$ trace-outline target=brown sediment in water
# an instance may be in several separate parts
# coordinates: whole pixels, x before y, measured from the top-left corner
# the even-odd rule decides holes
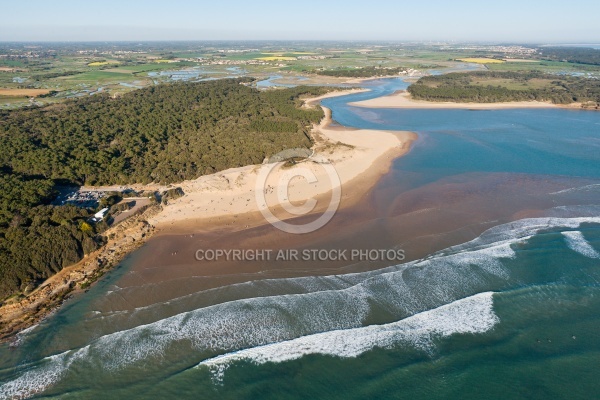
[[[66,296],[70,296],[77,286],[92,284],[101,274],[120,261],[130,252],[146,241],[157,225],[160,233],[202,232],[208,237],[224,232],[235,234],[254,234],[249,228],[254,225],[258,229],[274,229],[264,225],[265,221],[258,211],[253,192],[257,178],[257,165],[225,171],[180,184],[186,194],[182,198],[171,201],[157,212],[123,225],[126,229],[106,246],[77,264],[65,269],[46,281],[30,295],[1,304],[0,340],[5,340],[19,331],[35,324],[61,305]],[[331,111],[324,108],[326,116],[320,125],[313,127],[314,152],[323,155],[327,162],[335,167],[342,186],[342,206],[346,207],[356,201],[388,171],[394,159],[408,151],[410,144],[416,137],[413,133],[365,130],[331,126]],[[313,213],[323,211],[332,195],[331,185],[317,162],[311,162],[312,156],[301,166],[312,170],[317,177],[317,184],[293,183],[288,186],[288,195],[292,203],[305,201],[312,198],[318,201]],[[324,98],[348,94],[347,90],[307,101],[307,108]],[[282,207],[276,202],[269,202],[275,205],[274,213],[281,215]],[[274,240],[262,239],[275,244],[281,237],[280,232],[275,232]],[[278,177],[284,175],[285,171],[280,167],[272,174]],[[153,242],[148,244],[147,248],[164,248]],[[156,270],[153,276],[164,276]],[[167,273],[166,280],[174,276]],[[178,255],[177,250],[170,255]],[[150,186],[141,189],[151,190]]]
[[[392,171],[376,186],[350,205],[341,209],[328,225],[315,232],[305,235],[286,234],[269,225],[263,225],[237,230],[231,226],[211,231],[199,229],[189,226],[175,234],[162,234],[150,240],[138,254],[127,274],[116,283],[120,290],[96,303],[95,308],[100,311],[128,310],[163,302],[212,288],[253,280],[339,274],[379,269],[403,262],[341,260],[337,261],[313,259],[306,261],[301,260],[239,261],[234,260],[200,261],[195,259],[196,250],[235,249],[245,250],[270,249],[276,252],[281,249],[310,250],[355,250],[404,249],[406,256],[405,261],[419,259],[450,246],[460,244],[475,238],[490,227],[518,219],[542,216],[546,210],[560,204],[579,204],[581,197],[571,199],[548,194],[581,184],[590,184],[591,180],[506,173],[473,173],[456,176],[415,188],[406,188],[399,184],[403,171]],[[310,217],[303,217],[293,221],[300,223]]]

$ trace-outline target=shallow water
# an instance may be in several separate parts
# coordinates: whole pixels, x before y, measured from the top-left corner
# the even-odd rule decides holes
[[[301,238],[284,238],[263,227],[247,232],[158,237],[125,261],[85,295],[68,303],[57,315],[21,337],[17,348],[0,347],[0,398],[43,396],[50,398],[341,398],[510,398],[591,398],[599,392],[600,326],[600,113],[556,109],[480,111],[456,110],[373,110],[346,106],[347,102],[390,93],[407,86],[401,79],[368,81],[373,92],[325,100],[337,122],[362,128],[415,130],[420,136],[410,154],[395,161],[392,171],[370,192],[360,208],[345,210],[319,233]],[[405,248],[408,256],[407,262],[347,264],[261,262],[225,265],[200,264],[193,260],[193,249],[218,243],[225,246]]]

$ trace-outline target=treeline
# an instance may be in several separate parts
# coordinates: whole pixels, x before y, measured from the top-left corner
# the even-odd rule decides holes
[[[424,77],[408,88],[408,92],[416,99],[431,101],[475,102],[486,103],[520,101],[547,101],[557,104],[569,104],[575,102],[592,102],[600,105],[600,80],[574,77],[551,75],[538,72],[502,72],[482,71],[467,73],[454,73],[436,76],[430,76]],[[507,81],[513,84],[508,87],[491,83],[498,79]],[[484,82],[489,79],[491,84],[485,86]],[[536,85],[530,85],[531,80],[536,80]],[[524,88],[514,88],[515,84]]]
[[[46,205],[55,194],[53,181],[38,177],[25,176],[11,171],[4,168],[0,175],[0,256],[0,300],[18,291],[28,292],[38,284],[64,267],[80,260],[84,255],[98,248],[103,242],[98,233],[106,228],[105,224],[91,225],[85,221],[94,213],[90,210],[69,206],[56,206]]]
[[[407,70],[405,67],[380,67],[370,66],[368,67],[345,69],[323,70],[316,70],[315,74],[336,77],[363,78],[376,77],[381,76],[396,75]]]
[[[600,65],[600,50],[591,48],[573,47],[543,47],[538,49],[540,58],[544,60],[555,61],[565,61],[575,63],[593,65]]]
[[[26,291],[67,265],[75,263],[102,244],[100,234],[106,227],[106,223],[92,224],[87,221],[96,210],[48,205],[56,195],[56,185],[101,185],[157,182],[171,183],[230,168],[259,163],[265,158],[288,148],[310,148],[309,128],[323,117],[322,109],[299,109],[301,96],[325,94],[329,89],[302,87],[261,92],[250,87],[250,79],[225,79],[216,81],[197,83],[173,83],[137,90],[116,98],[105,95],[97,95],[44,107],[0,112],[0,257],[0,300],[20,291]]]
[[[49,73],[37,74],[31,77],[36,81],[41,81],[54,78],[75,75],[83,73],[85,71],[78,71],[72,70],[74,71],[53,72]]]
[[[311,110],[299,109],[300,95],[321,95],[328,89],[303,87],[262,92],[242,84],[249,80],[227,79],[212,82],[166,84],[134,91],[114,99],[102,94],[36,109],[22,109],[0,113],[0,166],[7,166],[16,173],[53,179],[62,179],[77,184],[100,185],[136,183],[173,183],[230,168],[262,162],[265,157],[291,147],[310,147],[309,126],[324,117],[320,109]]]

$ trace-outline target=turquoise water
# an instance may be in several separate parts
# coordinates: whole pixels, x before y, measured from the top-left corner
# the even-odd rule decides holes
[[[261,279],[201,291],[148,306],[97,309],[97,300],[117,295],[128,301],[121,283],[136,260],[135,254],[85,295],[70,303],[51,319],[22,336],[16,347],[0,347],[0,398],[38,397],[69,399],[125,398],[264,399],[332,398],[337,399],[436,399],[459,398],[585,399],[598,397],[600,360],[600,113],[563,110],[372,110],[346,106],[347,102],[390,93],[406,86],[401,80],[370,81],[373,92],[326,100],[337,122],[363,128],[415,130],[420,136],[410,154],[397,160],[385,181],[388,204],[424,187],[444,187],[449,180],[466,180],[481,188],[493,174],[572,182],[561,189],[543,194],[548,203],[532,217],[501,221],[471,241],[433,253],[422,259],[373,271],[333,276]],[[526,181],[522,191],[543,189]],[[511,192],[512,201],[519,203],[520,196]]]
[[[560,109],[467,110],[387,109],[371,109],[348,106],[346,103],[364,100],[389,94],[408,87],[401,79],[392,80],[374,81],[370,85],[379,85],[371,92],[324,100],[323,104],[333,110],[333,119],[343,125],[370,129],[405,130],[419,132],[419,139],[408,157],[397,159],[395,166],[405,171],[417,172],[430,181],[466,172],[504,172],[558,175],[600,178],[599,154],[600,146],[600,116],[594,112]]]

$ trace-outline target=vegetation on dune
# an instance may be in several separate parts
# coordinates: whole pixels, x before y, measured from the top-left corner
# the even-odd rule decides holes
[[[535,71],[531,72],[499,72],[483,71],[485,72],[453,73],[444,75],[424,77],[408,88],[409,93],[416,99],[432,101],[474,102],[486,103],[518,101],[547,101],[557,104],[568,104],[576,102],[589,103],[596,108],[600,103],[600,80],[566,76],[550,75]]]
[[[360,78],[365,78],[383,76],[396,75],[402,72],[406,71],[407,67],[380,67],[371,66],[367,67],[347,69],[321,70],[314,71],[319,75],[337,77]]]
[[[0,113],[0,166],[8,166],[16,173],[40,176],[49,179],[62,179],[78,184],[99,185],[154,182],[163,183],[177,182],[226,169],[262,162],[265,157],[290,147],[310,147],[309,126],[323,118],[321,109],[303,110],[298,108],[300,95],[323,94],[327,89],[301,87],[276,91],[261,92],[242,84],[250,81],[237,79],[198,83],[173,83],[134,91],[115,99],[103,94],[42,108],[29,110],[18,110]]]
[[[19,291],[26,291],[67,265],[74,263],[103,243],[99,235],[106,227],[105,223],[92,224],[88,220],[96,210],[50,205],[57,184],[89,184],[172,183],[233,167],[260,163],[266,158],[287,148],[310,147],[309,128],[323,117],[322,109],[307,110],[299,108],[301,95],[323,95],[329,89],[302,87],[261,92],[248,86],[250,79],[226,79],[212,82],[167,84],[134,91],[117,98],[104,95],[98,95],[45,107],[0,112],[0,259],[0,300]],[[173,189],[166,198],[174,199],[182,193]],[[111,206],[108,196],[100,206]]]

